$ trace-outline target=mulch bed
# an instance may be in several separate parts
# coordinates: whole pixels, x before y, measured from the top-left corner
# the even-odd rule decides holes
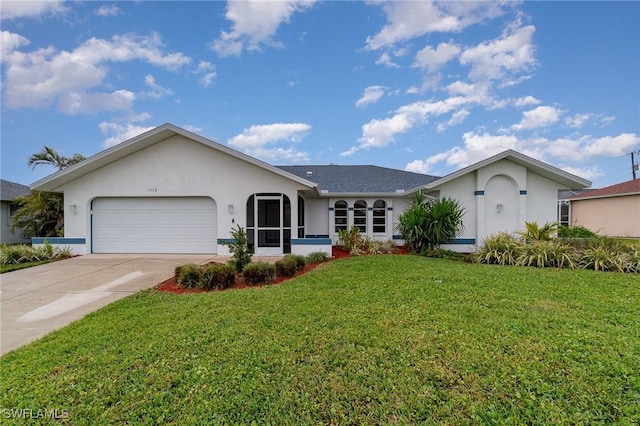
[[[217,291],[222,291],[242,289],[251,287],[252,288],[258,288],[266,285],[270,286],[277,285],[292,279],[296,276],[306,274],[323,263],[307,264],[303,269],[297,272],[295,276],[287,277],[278,277],[274,283],[261,285],[249,285],[245,283],[241,275],[236,276],[235,284],[230,288],[223,290],[214,290]],[[212,290],[194,289],[188,289],[180,287],[176,282],[174,277],[172,277],[155,286],[155,289],[162,292],[167,292],[177,294],[189,294],[207,292]],[[332,249],[332,256],[330,260],[340,259],[350,257],[350,253],[340,247],[333,246]],[[400,247],[396,254],[406,254],[407,252],[404,247]]]

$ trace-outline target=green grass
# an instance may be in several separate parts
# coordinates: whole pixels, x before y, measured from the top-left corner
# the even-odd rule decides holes
[[[0,414],[8,425],[7,409],[67,410],[69,424],[381,424],[632,424],[640,419],[640,280],[633,274],[479,265],[413,256],[378,256],[346,259],[325,264],[310,273],[278,286],[190,295],[174,295],[148,290],[110,305],[30,345],[5,355],[1,361]]]
[[[12,264],[0,265],[0,274],[13,271],[16,270],[28,268],[44,264],[49,263],[52,261],[50,260],[42,260],[44,261],[28,262],[29,263]]]

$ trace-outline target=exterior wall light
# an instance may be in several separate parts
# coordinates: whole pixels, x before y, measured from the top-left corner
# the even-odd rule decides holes
[[[229,214],[233,214],[234,212],[234,207],[233,203],[229,203],[231,204],[228,204],[228,212]]]
[[[77,204],[74,203],[69,205],[70,212],[74,214],[77,214],[78,210],[78,208]]]
[[[498,214],[502,213],[504,205],[500,203],[499,202],[496,206],[496,211]]]

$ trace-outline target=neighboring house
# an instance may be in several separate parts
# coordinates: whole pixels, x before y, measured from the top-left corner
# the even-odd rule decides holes
[[[594,190],[592,189],[583,189],[579,190],[562,190],[558,191],[558,208],[556,221],[563,226],[571,226],[570,215],[571,217],[571,212],[569,198],[573,197],[573,196],[585,193]]]
[[[640,238],[640,178],[599,189],[595,189],[569,198],[571,222],[572,226],[583,226],[604,236]]]
[[[24,237],[22,231],[17,229],[13,232],[10,228],[11,218],[14,212],[18,207],[15,201],[16,197],[29,195],[31,191],[28,186],[13,182],[4,180],[0,180],[0,219],[1,223],[0,230],[0,243],[6,243],[10,244],[19,243],[29,243],[30,239]]]
[[[63,192],[65,201],[65,238],[47,238],[50,242],[71,247],[75,253],[198,253],[227,254],[231,229],[239,225],[247,229],[252,247],[258,255],[303,254],[319,250],[329,252],[338,239],[338,231],[355,225],[365,234],[380,240],[394,239],[401,244],[395,228],[399,216],[411,201],[414,193],[421,190],[431,196],[450,196],[460,201],[467,211],[464,217],[465,230],[458,240],[445,247],[465,252],[474,251],[485,237],[495,232],[522,230],[525,221],[555,221],[558,189],[583,189],[590,182],[514,151],[507,151],[441,178],[427,175],[373,166],[290,166],[276,167],[170,124],[165,124],[95,155],[77,164],[57,172],[33,184],[31,189]]]

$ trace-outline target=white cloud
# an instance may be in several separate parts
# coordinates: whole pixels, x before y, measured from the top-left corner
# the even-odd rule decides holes
[[[26,38],[18,34],[7,31],[2,31],[0,34],[0,59],[3,64],[7,61],[7,57],[16,49],[22,46],[30,45],[30,41]]]
[[[391,57],[388,52],[383,52],[380,56],[375,62],[376,65],[383,65],[390,68],[400,68],[400,66],[391,59]]]
[[[67,9],[63,4],[63,0],[49,0],[43,1],[24,0],[20,1],[2,1],[0,8],[0,17],[3,19],[28,18],[35,18],[46,15],[51,15],[63,13],[67,11]]]
[[[203,129],[197,126],[193,125],[185,124],[187,125],[183,125],[182,127],[187,130],[194,133],[198,133],[202,131]]]
[[[290,144],[299,142],[307,135],[311,128],[310,125],[303,123],[273,123],[262,125],[252,125],[251,127],[244,129],[242,133],[233,137],[228,140],[229,145],[240,149],[244,152],[255,157],[268,161],[272,161],[303,162],[308,160],[308,154],[304,152],[300,152],[294,149]],[[282,143],[288,144],[288,148],[276,147],[271,146]]]
[[[134,34],[116,35],[109,40],[91,38],[72,51],[58,51],[53,47],[42,48],[26,53],[15,50],[5,58],[4,103],[5,108],[46,108],[57,104],[58,109],[64,112],[75,114],[91,114],[104,110],[112,110],[119,105],[123,108],[127,108],[131,105],[124,101],[131,98],[123,95],[130,92],[126,90],[119,90],[106,92],[100,87],[104,86],[110,69],[106,66],[111,62],[125,62],[135,60],[141,60],[159,67],[174,70],[190,62],[190,58],[180,53],[164,53],[164,47],[158,34],[154,33],[150,36],[139,36]],[[108,100],[102,109],[99,102],[87,101],[78,104],[77,97]],[[20,39],[21,45],[26,44],[25,39]]]
[[[103,134],[110,135],[103,143],[103,148],[109,148],[155,128],[152,126],[144,126],[135,123],[146,120],[151,116],[147,113],[142,113],[138,115],[130,117],[127,124],[123,124],[112,122],[100,122],[99,127]]]
[[[436,72],[442,66],[453,59],[458,56],[461,50],[459,46],[448,43],[441,43],[434,49],[430,46],[426,46],[416,54],[415,61],[415,66],[416,66],[422,69],[426,69],[430,72]]]
[[[374,119],[362,126],[362,136],[358,141],[358,145],[353,147],[346,151],[341,153],[342,156],[352,155],[359,150],[375,147],[384,147],[393,142],[395,135],[406,132],[415,126],[426,123],[430,117],[445,114],[461,107],[469,102],[465,97],[453,97],[442,101],[420,101],[403,106],[396,110],[394,115],[385,119]]]
[[[387,23],[378,34],[368,37],[366,41],[366,49],[375,50],[391,46],[399,42],[403,42],[433,32],[459,32],[470,25],[502,15],[507,2],[447,2],[425,1],[384,1],[376,4],[381,4],[387,19]]]
[[[535,109],[523,112],[523,117],[521,121],[510,128],[518,131],[523,130],[529,130],[549,126],[559,121],[562,111],[554,107],[548,106],[540,106]]]
[[[439,123],[437,126],[437,132],[440,133],[451,127],[455,126],[462,123],[470,114],[469,110],[464,109],[460,109],[462,110],[455,111],[447,122]]]
[[[202,86],[207,87],[211,85],[217,76],[216,68],[215,65],[207,61],[200,61],[197,68],[193,73],[201,75],[199,81]]]
[[[94,13],[98,16],[104,17],[115,16],[119,15],[121,10],[120,9],[117,5],[101,5]]]
[[[361,97],[356,101],[355,106],[358,107],[363,107],[370,104],[378,102],[385,94],[386,86],[375,85],[374,86],[370,86],[365,89]]]
[[[604,175],[601,170],[598,166],[588,167],[578,167],[562,166],[561,169],[567,172],[582,178],[592,181]]]
[[[595,139],[588,139],[587,142],[582,145],[578,154],[579,155],[583,153],[588,157],[602,156],[611,157],[619,157],[627,154],[633,150],[640,144],[640,137],[634,133],[623,133],[617,136],[607,136]]]
[[[70,91],[61,94],[56,105],[56,109],[61,112],[69,115],[86,114],[92,114],[102,111],[108,111],[127,110],[131,109],[136,98],[135,94],[126,90],[117,90],[110,93],[86,93]]]
[[[575,138],[560,138],[556,139],[538,138],[519,138],[515,135],[493,135],[486,132],[482,133],[466,132],[462,138],[463,145],[455,147],[422,160],[418,159],[407,164],[405,170],[423,173],[429,173],[435,165],[443,162],[448,166],[462,168],[497,154],[508,149],[512,149],[542,161],[549,162],[557,160],[579,163],[603,157],[619,157],[629,152],[640,144],[640,137],[635,134],[624,133],[617,136],[610,136],[595,138],[591,136],[582,136]],[[597,166],[577,167],[570,165],[565,165],[561,168],[586,179],[598,178],[601,174]]]
[[[259,50],[264,44],[275,46],[280,45],[272,39],[280,24],[289,22],[293,13],[304,11],[314,5],[314,0],[283,0],[274,2],[237,0],[229,0],[227,5],[226,18],[233,22],[231,32],[222,31],[219,37],[211,43],[211,49],[221,56],[237,56],[241,54],[243,49],[252,50]]]
[[[173,90],[163,87],[157,83],[154,76],[150,74],[146,75],[144,80],[146,84],[152,91],[144,93],[149,97],[155,99],[160,99],[166,96],[170,96],[174,94]]]
[[[522,97],[515,99],[514,104],[515,106],[519,107],[535,105],[540,105],[541,101],[534,97],[529,95],[529,96]]]
[[[516,24],[507,27],[499,38],[492,40],[464,50],[460,56],[460,64],[472,66],[468,77],[473,81],[488,80],[500,80],[503,85],[511,85],[528,76],[521,77],[521,74],[532,70],[537,64],[534,54],[532,39],[536,28],[532,25],[521,27]]]
[[[564,123],[569,127],[577,128],[581,128],[588,120],[592,118],[593,115],[588,113],[584,113],[586,114],[575,114],[574,116],[565,118]]]

